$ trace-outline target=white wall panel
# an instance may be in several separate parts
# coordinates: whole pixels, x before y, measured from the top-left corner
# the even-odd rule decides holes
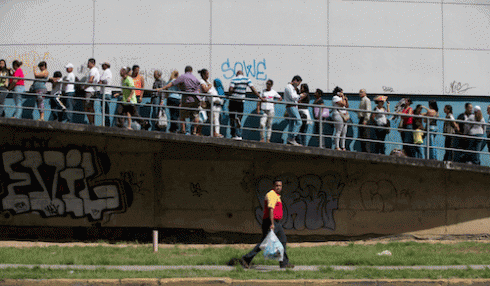
[[[489,67],[490,61],[490,51],[462,51],[450,50],[445,52],[445,90],[446,94],[457,94],[480,95],[490,96],[490,71]]]
[[[172,70],[177,69],[182,75],[186,65],[191,65],[194,70],[194,74],[197,78],[197,70],[204,68],[209,69],[209,47],[197,45],[166,45],[162,46],[158,45],[97,45],[95,54],[97,62],[100,63],[107,61],[111,63],[111,67],[116,85],[120,80],[119,72],[122,66],[128,66],[139,65],[148,87],[151,87],[154,81],[153,72],[157,69],[162,70],[164,81],[168,80]]]
[[[249,0],[245,1],[229,0],[213,0],[213,43],[238,44],[260,44],[327,45],[327,1],[309,1],[291,0],[287,1],[275,0]]]
[[[441,4],[365,1],[331,1],[330,10],[330,45],[380,46],[423,47],[441,47],[442,39],[441,33],[442,29],[441,8]]]
[[[282,92],[287,84],[291,80],[294,75],[299,75],[303,78],[303,82],[309,84],[310,90],[318,88],[325,89],[327,86],[327,48],[323,47],[304,47],[294,46],[290,47],[284,46],[280,47],[264,46],[215,46],[213,49],[213,59],[212,78],[218,77],[222,79],[226,89],[228,89],[230,80],[233,75],[236,71],[241,70],[252,79],[253,84],[260,89],[265,87],[265,81],[271,78],[274,82],[274,90]]]
[[[490,5],[444,5],[444,48],[475,49],[490,49]]]
[[[4,1],[0,6],[0,15],[2,15],[0,25],[0,35],[2,35],[1,43],[16,44],[38,43],[42,44],[63,43],[91,43],[93,32],[93,0],[63,0],[23,1],[17,0],[15,1]]]
[[[96,1],[96,32],[95,37],[97,43],[209,43],[210,37],[210,2],[201,0],[189,0],[185,1],[177,0],[154,1],[140,0],[124,0],[116,1]]]
[[[390,88],[396,93],[435,94],[442,94],[442,54],[440,50],[422,49],[369,48],[330,48],[330,91],[337,85],[341,87],[347,92],[357,92],[362,88],[366,88],[368,93],[386,93],[383,87]]]

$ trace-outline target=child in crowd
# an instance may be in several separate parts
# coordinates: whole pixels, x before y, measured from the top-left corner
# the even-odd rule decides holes
[[[423,158],[423,146],[422,148],[423,143],[423,139],[425,135],[423,129],[424,129],[423,125],[421,121],[414,121],[414,129],[413,133],[414,143],[418,146],[414,147],[414,152],[415,158]]]
[[[56,71],[53,75],[53,77],[48,80],[52,85],[51,96],[50,100],[51,112],[50,118],[51,122],[56,120],[61,122],[63,118],[63,112],[59,110],[66,110],[65,106],[61,101],[62,86],[63,86],[60,82],[62,79],[62,74],[60,71]]]

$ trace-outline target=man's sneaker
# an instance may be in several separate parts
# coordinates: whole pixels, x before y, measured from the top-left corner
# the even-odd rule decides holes
[[[287,143],[295,146],[302,146],[302,145],[295,141],[297,140],[294,139],[289,139],[288,138]]]
[[[240,141],[242,140],[242,137],[237,136],[235,136],[233,137],[231,138],[238,141]]]
[[[250,267],[250,265],[243,257],[239,259],[239,262],[241,266],[245,269],[249,269]]]
[[[281,265],[280,268],[283,269],[293,269],[295,266],[293,264],[289,264],[289,263],[285,265]]]

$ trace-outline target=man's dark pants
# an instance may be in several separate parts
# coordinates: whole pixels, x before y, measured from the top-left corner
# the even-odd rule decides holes
[[[358,127],[359,134],[359,138],[364,139],[370,139],[370,129],[368,125],[363,125],[363,122],[369,120],[366,118],[360,117],[359,119],[359,123],[357,124],[361,125]],[[361,151],[362,152],[370,153],[371,149],[370,146],[370,142],[366,141],[362,140],[364,141],[360,141]]]
[[[271,222],[270,218],[268,218],[263,220],[262,225],[262,238],[260,242],[256,245],[252,251],[242,257],[249,265],[252,260],[261,250],[260,245],[265,238],[269,234]],[[282,244],[284,248],[284,259],[280,262],[280,266],[285,266],[289,264],[289,261],[286,250],[286,245],[287,239],[282,226],[280,222],[275,221],[274,226],[274,232]]]
[[[231,136],[233,137],[237,136],[240,137],[242,136],[241,127],[241,121],[243,114],[244,108],[244,104],[243,100],[235,100],[231,99],[229,102],[229,107],[228,105],[231,130]]]

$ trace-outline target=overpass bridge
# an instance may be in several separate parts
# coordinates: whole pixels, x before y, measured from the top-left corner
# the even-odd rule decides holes
[[[134,131],[117,128],[16,119],[0,118],[2,154],[0,201],[0,239],[42,238],[59,240],[70,239],[123,239],[129,236],[141,240],[149,239],[152,229],[163,229],[161,240],[184,242],[242,242],[255,239],[261,232],[262,201],[273,179],[283,179],[284,224],[287,234],[295,240],[346,238],[352,239],[369,236],[408,235],[424,236],[475,235],[490,233],[490,193],[488,186],[489,167],[446,162],[286,145],[145,131]]]

